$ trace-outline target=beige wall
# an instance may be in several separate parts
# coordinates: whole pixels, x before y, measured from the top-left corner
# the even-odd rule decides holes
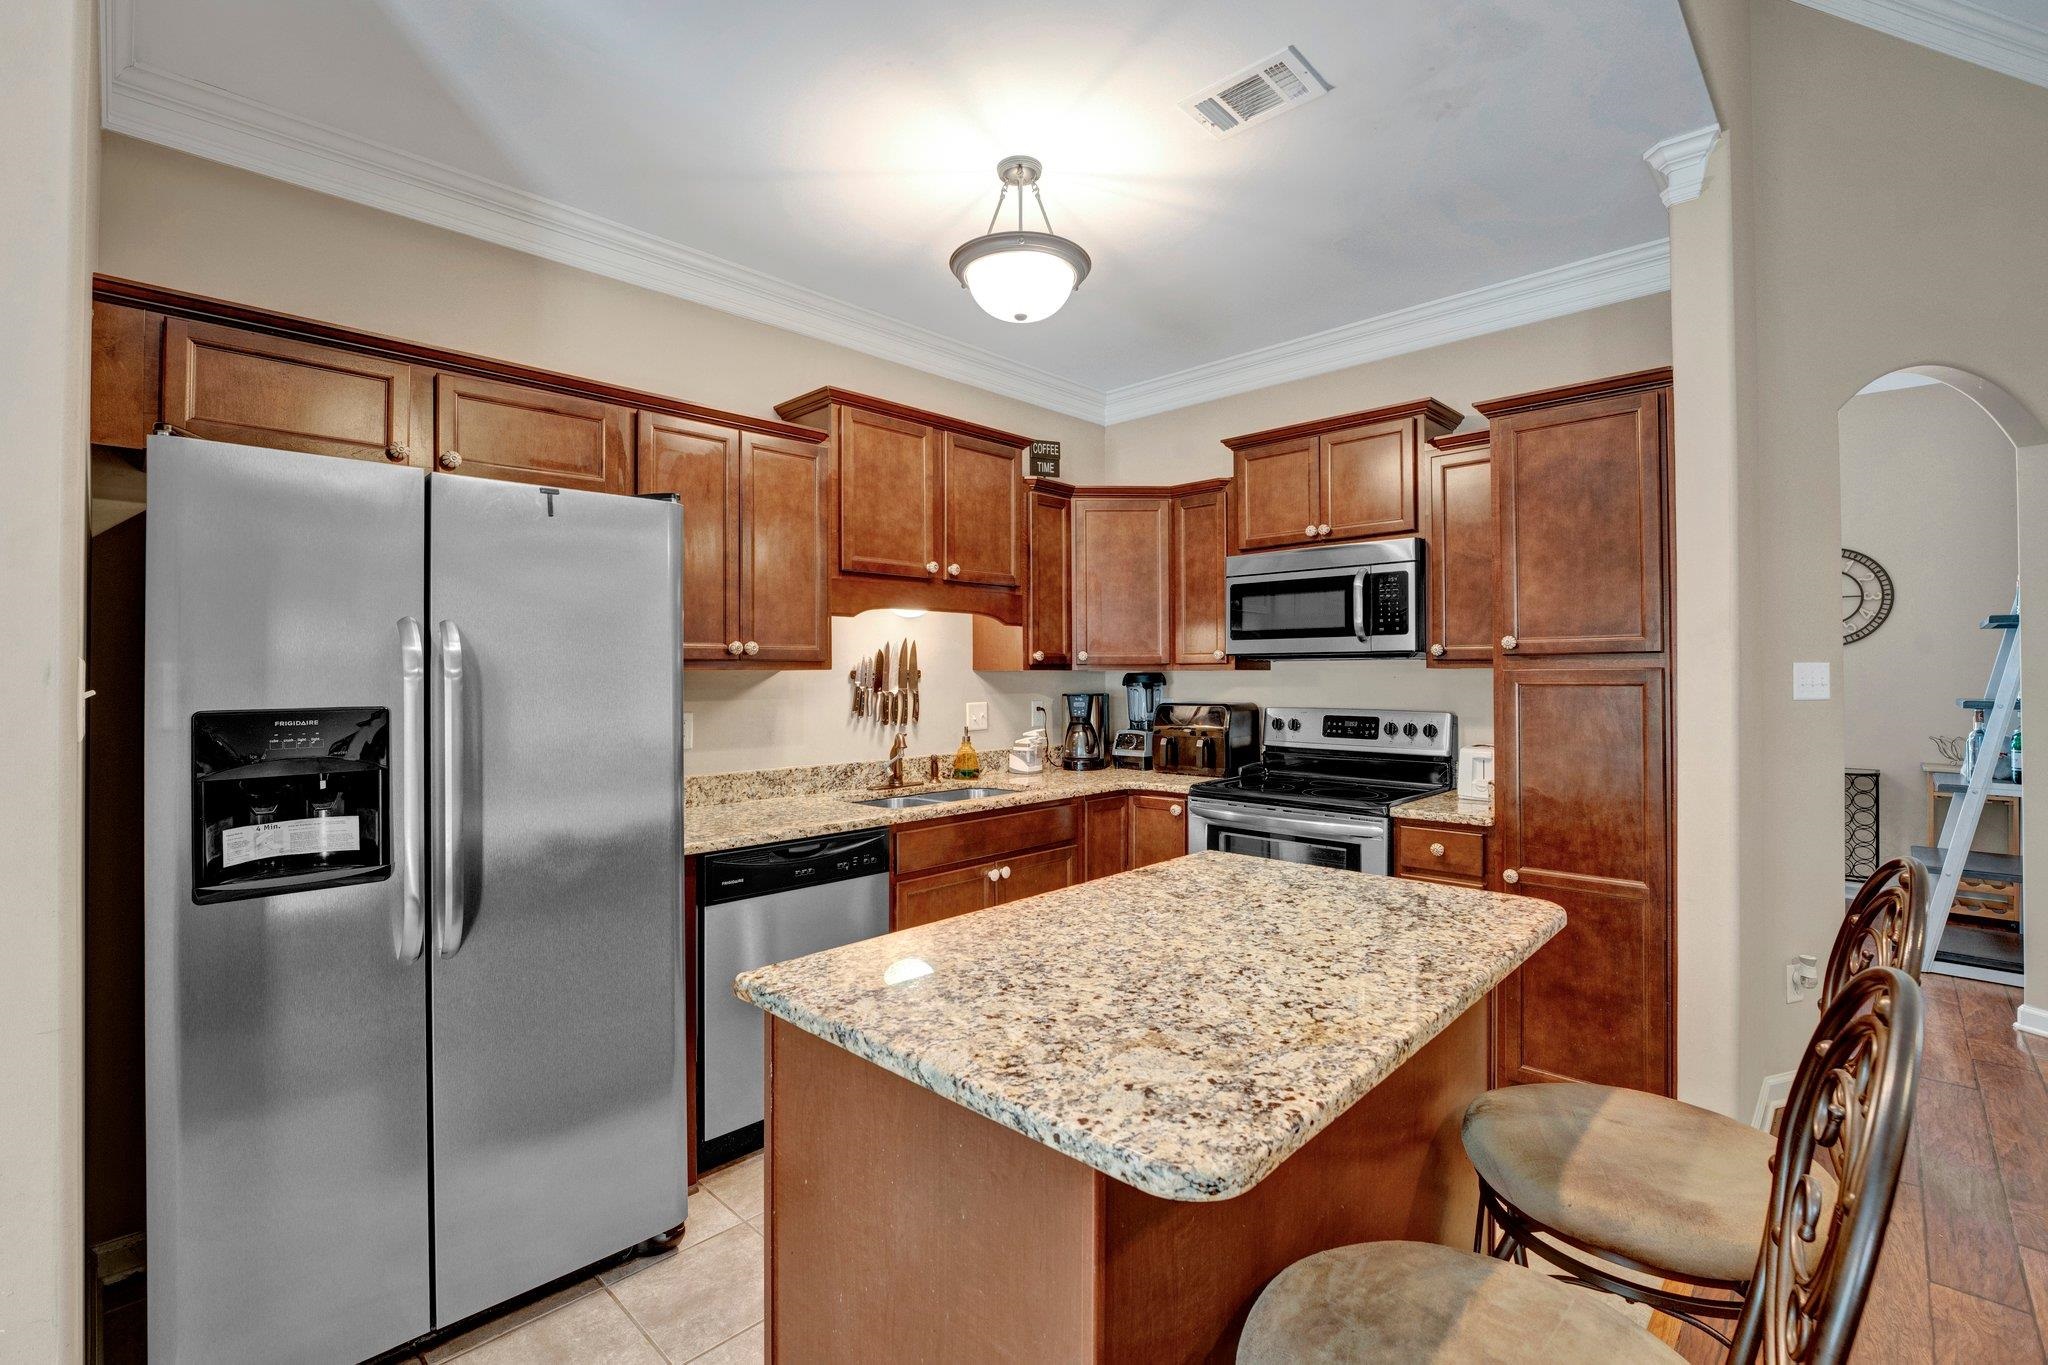
[[[96,111],[93,3],[68,1],[8,6],[0,20],[0,217],[0,315],[8,320],[0,346],[0,412],[7,414],[7,439],[0,447],[0,612],[0,708],[0,865],[0,1200],[0,1362],[77,1360],[81,1347],[80,1075],[80,681],[88,343],[86,282],[91,260]]]
[[[1926,798],[1921,763],[1939,761],[1929,736],[1965,734],[1972,718],[1954,705],[1955,698],[1982,695],[1999,638],[1978,629],[1984,615],[2009,610],[2017,571],[2017,525],[2014,513],[2015,446],[1979,407],[1942,384],[1855,397],[1839,413],[1843,544],[1876,558],[1894,582],[1895,606],[1881,629],[1845,649],[1839,688],[1844,716],[1846,764],[1880,770],[1880,861],[1905,855],[1910,845],[1926,842]],[[1986,810],[1983,847],[2004,848],[2004,809]]]
[[[1997,381],[2037,415],[2048,411],[2048,255],[2039,244],[2048,209],[2048,92],[1841,21],[1787,0],[1687,0],[1686,10],[1723,123],[1731,130],[1734,225],[1726,249],[1739,293],[1730,342],[1736,361],[1737,478],[1744,575],[1737,633],[1741,814],[1725,891],[1709,918],[1735,914],[1738,983],[1731,1017],[1742,1095],[1753,1098],[1764,1076],[1788,1069],[1813,1022],[1811,1005],[1784,1002],[1782,964],[1794,952],[1825,952],[1839,909],[1841,701],[1792,702],[1789,676],[1794,660],[1842,663],[1835,578],[1841,531],[1836,411],[1870,378],[1916,362],[1947,362]],[[2036,598],[2048,593],[2048,543],[2032,546],[2023,531],[2020,569]],[[2020,465],[2020,507],[2048,506],[2048,471]],[[1716,267],[1682,259],[1685,243],[1674,243],[1674,274]],[[2032,855],[2048,859],[2048,826],[2029,832]],[[1691,659],[1680,655],[1679,696],[1689,695]],[[2048,651],[2038,641],[2028,651],[2048,667]],[[1690,837],[1681,785],[1681,840]]]
[[[1657,295],[1442,346],[1111,426],[1106,435],[1105,470],[1110,481],[1154,484],[1230,474],[1233,464],[1223,438],[1294,422],[1433,396],[1468,414],[1468,425],[1480,424],[1472,403],[1563,383],[1668,364],[1673,356],[1669,297]],[[1490,669],[1428,669],[1419,659],[1371,662],[1280,662],[1268,673],[1171,673],[1171,696],[1187,700],[1252,700],[1275,705],[1364,705],[1453,711],[1460,716],[1463,742],[1489,742],[1493,736]]]
[[[1064,476],[1088,482],[1101,474],[1102,427],[853,351],[118,135],[105,136],[98,267],[106,273],[766,416],[777,402],[826,383],[851,388],[1063,444]],[[835,622],[832,670],[755,675],[692,673],[687,691],[695,738],[689,769],[704,772],[873,758],[886,753],[887,741],[876,728],[847,726],[845,673],[863,647],[870,653],[886,628]],[[967,617],[907,622],[891,639],[920,633],[920,665],[930,676],[918,749],[956,746],[964,700],[991,702],[991,729],[976,738],[1006,744],[1029,723],[1032,701],[1100,683],[1100,675],[973,676],[969,668]],[[133,505],[136,479],[131,471],[111,467],[115,497]],[[101,522],[127,509],[103,505]]]

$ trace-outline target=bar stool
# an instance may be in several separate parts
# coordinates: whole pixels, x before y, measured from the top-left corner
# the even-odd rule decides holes
[[[1839,990],[1800,1060],[1777,1138],[1748,1281],[1752,1286],[1727,1355],[1733,1365],[1764,1358],[1836,1365],[1847,1357],[1876,1267],[1908,1138],[1921,1046],[1922,999],[1915,980],[1893,967],[1873,967]],[[1537,1270],[1431,1244],[1382,1241],[1336,1248],[1295,1262],[1265,1287],[1249,1314],[1236,1354],[1239,1365],[1292,1365],[1296,1362],[1518,1362],[1537,1360],[1674,1362],[1684,1359],[1624,1316],[1617,1306]],[[1839,1199],[1827,1198],[1814,1157],[1824,1149],[1846,1180]]]
[[[1770,1134],[1711,1111],[1644,1092],[1579,1083],[1504,1086],[1475,1099],[1463,1119],[1463,1144],[1481,1179],[1481,1206],[1475,1249],[1523,1264],[1532,1253],[1581,1282],[1691,1323],[1725,1344],[1730,1338],[1710,1322],[1738,1318],[1748,1293],[1774,1141]],[[1885,864],[1857,892],[1838,931],[1821,983],[1823,1009],[1858,972],[1872,966],[1896,967],[1917,981],[1924,941],[1929,871],[1910,857]],[[1823,1202],[1833,1199],[1832,1177],[1817,1171],[1814,1183]],[[1500,1233],[1488,1246],[1489,1223]]]

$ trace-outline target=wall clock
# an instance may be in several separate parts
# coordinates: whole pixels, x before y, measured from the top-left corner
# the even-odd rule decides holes
[[[1889,573],[1870,556],[1844,548],[1841,552],[1843,641],[1845,645],[1859,641],[1874,633],[1887,619],[1894,605],[1894,589]]]

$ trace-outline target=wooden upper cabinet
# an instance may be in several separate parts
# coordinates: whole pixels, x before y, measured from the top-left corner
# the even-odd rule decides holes
[[[635,485],[628,439],[630,410],[597,400],[468,375],[443,372],[434,375],[434,466],[440,470],[583,491],[630,493]]]
[[[1072,507],[1074,550],[1074,664],[1084,667],[1159,666],[1168,658],[1170,647],[1172,499],[1166,496],[1077,496]]]
[[[1319,438],[1309,435],[1246,447],[1234,450],[1234,477],[1237,513],[1236,548],[1243,551],[1311,543],[1323,508]]]
[[[1662,380],[1631,391],[1544,402],[1542,394],[1479,405],[1489,416],[1499,545],[1495,608],[1500,649],[1518,656],[1661,652],[1665,647],[1666,455],[1669,427],[1669,371],[1657,371]]]
[[[282,337],[174,317],[164,323],[160,418],[179,433],[202,438],[326,455],[424,464],[409,448],[412,407],[412,371],[406,363]]]
[[[1071,497],[1064,491],[1034,485],[1027,495],[1029,579],[1023,642],[1025,667],[1063,669],[1072,666],[1072,612],[1071,589],[1072,561]]]
[[[1417,528],[1416,483],[1418,423],[1410,417],[1342,429],[1321,435],[1322,510],[1318,518],[1318,539],[1338,540],[1413,534]]]
[[[1131,807],[1131,848],[1130,867],[1138,868],[1187,854],[1187,837],[1186,798],[1177,793],[1131,795],[1128,799]]]
[[[1468,666],[1491,663],[1494,657],[1495,520],[1491,461],[1485,428],[1473,433],[1438,439],[1424,454],[1422,488],[1424,531],[1430,552],[1425,574],[1428,602],[1428,662],[1433,666]]]
[[[828,663],[831,659],[827,595],[827,497],[826,456],[821,446],[763,435],[745,434],[741,446],[740,589],[740,619],[746,657],[774,663]]]
[[[724,660],[732,657],[728,645],[745,639],[740,622],[740,584],[737,570],[740,535],[740,435],[736,430],[672,415],[642,412],[637,417],[637,492],[677,494],[684,509],[683,656],[685,660]]]
[[[934,529],[934,483],[937,435],[928,425],[854,408],[840,408],[837,432],[838,466],[839,569],[844,572],[929,580],[940,572]]]
[[[159,419],[162,377],[162,346],[166,319],[159,313],[95,300],[93,305],[90,443],[133,449],[145,448],[149,433]]]
[[[1423,441],[1456,428],[1463,416],[1434,398],[1312,421],[1226,439],[1234,454],[1235,516],[1232,543],[1237,552],[1412,534],[1418,530],[1418,457]]]
[[[1516,876],[1504,889],[1552,901],[1566,909],[1567,926],[1502,985],[1498,1011],[1499,1064],[1502,1081],[1578,1080],[1669,1093],[1672,1083],[1671,1017],[1670,810],[1666,765],[1669,720],[1664,669],[1618,661],[1533,661],[1497,669],[1495,682],[1496,829],[1501,867]]]
[[[941,467],[943,524],[939,559],[948,582],[1017,589],[1023,583],[1023,448],[949,431],[943,435]]]
[[[1184,665],[1218,664],[1226,661],[1225,636],[1226,591],[1224,578],[1229,536],[1227,487],[1217,487],[1175,496],[1173,507],[1173,538],[1175,559],[1172,663]]]

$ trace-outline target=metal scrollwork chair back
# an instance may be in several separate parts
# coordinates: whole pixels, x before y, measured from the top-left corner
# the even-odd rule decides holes
[[[1768,1215],[1754,1278],[1729,1358],[1740,1365],[1755,1361],[1834,1365],[1846,1359],[1872,1281],[1895,1193],[1913,1111],[1922,1036],[1922,1000],[1917,982],[1898,968],[1877,966],[1850,979],[1831,1001],[1798,1066],[1781,1122]],[[1826,1201],[1811,1168],[1823,1152],[1838,1175],[1839,1197],[1823,1218]]]
[[[1845,914],[1826,965],[1819,998],[1823,1008],[1859,973],[1873,966],[1895,967],[1918,981],[1922,961],[1931,878],[1927,867],[1917,859],[1907,857],[1886,862],[1858,890]]]

